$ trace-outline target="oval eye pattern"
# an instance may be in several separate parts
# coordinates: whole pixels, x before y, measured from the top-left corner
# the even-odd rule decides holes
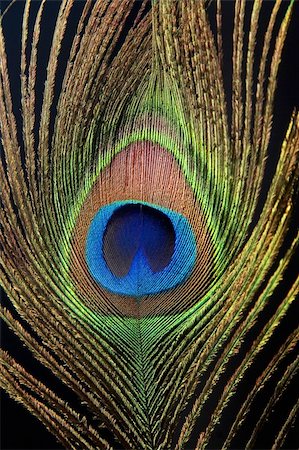
[[[118,294],[138,297],[158,293],[173,288],[182,282],[190,275],[196,260],[196,241],[191,227],[187,219],[181,214],[169,209],[145,202],[129,200],[125,201],[115,202],[100,208],[94,217],[89,228],[86,241],[86,259],[89,270],[96,282],[111,292]]]

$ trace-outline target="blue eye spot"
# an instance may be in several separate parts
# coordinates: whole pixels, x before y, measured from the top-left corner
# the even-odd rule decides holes
[[[138,297],[151,294],[156,294],[175,287],[186,279],[190,274],[195,263],[196,255],[196,246],[194,234],[188,221],[183,215],[169,209],[148,203],[132,200],[112,203],[101,208],[93,218],[88,231],[86,243],[86,260],[90,273],[97,282],[109,291],[119,294]]]

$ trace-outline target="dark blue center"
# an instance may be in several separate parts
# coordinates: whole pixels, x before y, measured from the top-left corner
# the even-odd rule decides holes
[[[143,204],[126,204],[115,211],[108,222],[104,233],[103,242],[103,250],[104,258],[109,268],[114,275],[118,277],[123,277],[129,273],[134,258],[137,252],[142,253],[147,260],[149,266],[154,273],[161,271],[169,264],[174,251],[175,243],[175,232],[171,220],[162,212],[156,209]]]

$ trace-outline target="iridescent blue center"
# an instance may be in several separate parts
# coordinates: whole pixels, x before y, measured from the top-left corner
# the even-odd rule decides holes
[[[196,260],[196,244],[192,229],[188,221],[183,215],[172,210],[148,203],[139,201],[130,200],[111,203],[101,208],[93,218],[88,231],[86,243],[86,259],[90,273],[97,282],[109,291],[119,294],[138,297],[151,294],[156,294],[174,287],[181,283],[190,275]]]

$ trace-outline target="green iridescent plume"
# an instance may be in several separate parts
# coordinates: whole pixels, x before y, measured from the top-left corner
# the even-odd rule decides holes
[[[250,449],[298,372],[298,330],[291,326],[270,358],[265,353],[275,342],[299,292],[299,275],[281,296],[279,288],[298,245],[299,233],[287,239],[298,187],[299,163],[299,113],[294,110],[284,139],[276,167],[265,197],[261,197],[267,166],[278,72],[294,2],[272,1],[267,21],[260,21],[264,1],[234,2],[230,90],[224,82],[223,15],[222,1],[175,0],[138,1],[131,0],[89,1],[61,0],[41,88],[40,78],[47,1],[36,2],[23,2],[20,66],[13,70],[20,73],[20,98],[13,92],[3,17],[0,27],[0,126],[3,154],[0,165],[1,195],[0,213],[1,283],[9,298],[9,305],[1,305],[1,317],[40,363],[55,375],[73,402],[68,402],[32,375],[5,351],[1,351],[0,386],[44,423],[65,448],[82,449],[124,448],[137,450],[200,449],[211,447],[219,424],[226,422],[221,448],[230,448],[236,443]],[[274,450],[281,447],[295,418],[299,403],[293,395],[272,443]],[[244,435],[242,427],[265,391],[270,392],[258,414]],[[76,29],[71,33],[75,10],[77,14]]]

